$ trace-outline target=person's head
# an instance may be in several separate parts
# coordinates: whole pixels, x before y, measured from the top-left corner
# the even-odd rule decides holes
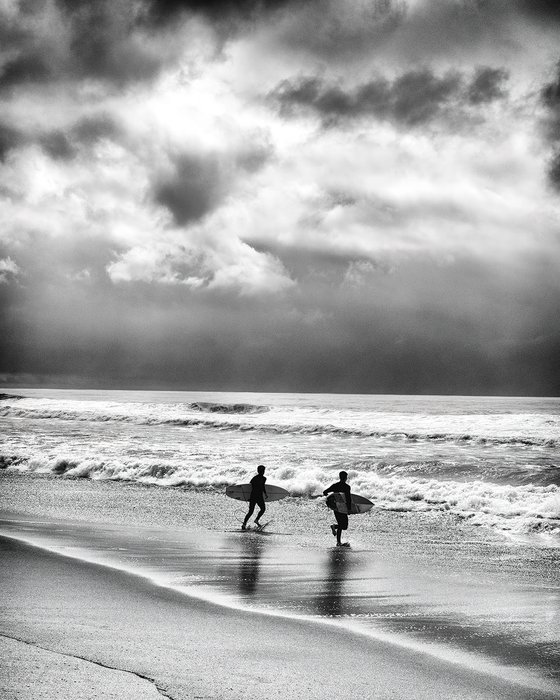
[[[340,472],[339,473],[339,477],[341,482],[346,482],[348,477],[348,476],[347,472],[343,471],[342,471]]]
[[[266,466],[260,465],[257,467],[257,471],[260,475],[264,474],[265,468],[265,467]]]

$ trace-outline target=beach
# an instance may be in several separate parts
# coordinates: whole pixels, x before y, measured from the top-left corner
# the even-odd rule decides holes
[[[436,697],[440,692],[458,698],[530,698],[548,696],[424,656],[371,640],[366,641],[342,630],[280,618],[250,614],[193,601],[170,590],[152,586],[140,578],[53,555],[3,539],[3,557],[13,575],[27,578],[25,587],[10,593],[4,603],[11,620],[3,636],[29,641],[32,650],[47,650],[67,659],[81,658],[98,667],[92,673],[93,697],[114,697],[113,677],[107,674],[107,668],[134,675],[139,697],[154,697],[154,686],[161,695],[174,698],[213,697],[247,698],[264,696],[274,698],[324,697],[325,687],[337,698],[349,693],[349,688],[368,697]],[[29,648],[20,647],[17,666],[28,665]],[[29,602],[40,599],[40,614]],[[64,697],[77,697],[71,691]],[[50,696],[63,697],[58,691]]]
[[[192,392],[87,392],[22,390],[0,400],[0,516],[2,605],[0,631],[3,653],[0,689],[10,699],[168,696],[172,698],[341,697],[350,689],[374,698],[560,698],[560,556],[556,427],[560,412],[559,401],[460,398],[207,394]],[[290,491],[286,499],[268,504],[262,532],[240,530],[247,504],[226,498],[225,486],[249,481],[259,462],[265,464],[268,481]],[[330,529],[333,518],[321,493],[345,466],[353,490],[374,500],[373,510],[351,519],[343,538],[352,546],[338,549]]]
[[[2,685],[13,698],[52,697],[40,679],[28,677],[40,653],[52,679],[61,681],[55,697],[77,697],[74,687],[80,687],[80,697],[127,697],[115,689],[132,681],[138,697],[154,697],[154,692],[174,698],[324,697],[325,685],[336,698],[351,688],[369,697],[537,698],[560,697],[555,656],[546,659],[545,645],[514,637],[515,617],[535,616],[540,624],[559,608],[554,560],[531,563],[542,571],[544,588],[530,587],[526,569],[513,576],[501,551],[506,570],[486,564],[482,572],[470,555],[470,573],[461,554],[442,560],[442,551],[456,548],[433,528],[429,547],[419,545],[427,531],[412,541],[412,528],[401,513],[381,517],[370,533],[353,533],[353,550],[338,551],[327,538],[325,512],[310,509],[298,524],[291,515],[301,504],[289,504],[287,518],[275,511],[269,534],[243,533],[231,527],[231,518],[218,509],[220,495],[132,485],[4,474],[2,480],[2,635],[11,652],[3,664]],[[508,629],[501,620],[501,635],[485,630],[478,614],[478,634],[474,634],[464,606],[472,596],[479,614],[485,596],[489,609],[501,599],[515,609]],[[308,539],[297,530],[305,520],[311,532]],[[368,539],[373,548],[360,550]],[[496,543],[491,562],[500,550]]]

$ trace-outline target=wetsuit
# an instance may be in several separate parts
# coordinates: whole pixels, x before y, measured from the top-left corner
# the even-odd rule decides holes
[[[340,481],[333,484],[324,491],[323,494],[334,493],[344,493],[346,497],[346,503],[348,512],[351,512],[352,501],[351,500],[351,489],[348,483]],[[346,530],[348,527],[348,514],[334,510],[334,515],[339,526],[342,530]]]
[[[249,510],[245,522],[249,519],[253,513],[256,505],[259,505],[260,511],[257,516],[256,521],[264,514],[266,508],[264,499],[266,491],[265,487],[266,479],[263,475],[257,474],[250,481],[252,489],[249,501]]]

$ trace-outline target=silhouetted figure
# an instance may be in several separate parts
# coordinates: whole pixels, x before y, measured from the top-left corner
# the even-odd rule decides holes
[[[351,491],[350,487],[347,483],[348,473],[342,470],[339,474],[340,480],[324,490],[323,495],[327,496],[330,493],[345,493],[347,510],[350,514],[352,505],[351,496]],[[341,532],[348,529],[348,514],[340,512],[333,508],[337,523],[330,526],[333,534],[337,539],[337,546],[349,546],[349,544],[341,542]]]
[[[247,523],[254,511],[256,505],[258,505],[260,509],[255,519],[255,525],[260,526],[260,520],[266,509],[265,502],[265,498],[267,495],[265,486],[266,480],[264,476],[265,467],[262,465],[257,466],[257,474],[250,481],[252,488],[249,504],[249,510],[242,525],[242,530],[246,529]]]

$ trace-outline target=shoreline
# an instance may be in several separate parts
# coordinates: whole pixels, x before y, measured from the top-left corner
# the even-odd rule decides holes
[[[188,588],[161,581],[154,577],[129,568],[122,567],[88,557],[87,552],[70,554],[42,545],[36,544],[33,540],[20,536],[7,535],[0,531],[0,550],[2,540],[10,540],[45,552],[54,556],[108,569],[147,581],[154,586],[172,591],[193,601],[245,614],[277,618],[315,625],[323,625],[333,628],[389,646],[432,658],[439,662],[447,663],[465,670],[491,677],[522,687],[532,689],[545,693],[554,693],[554,688],[551,684],[543,683],[537,678],[531,679],[529,674],[496,663],[489,659],[476,656],[455,648],[448,648],[435,644],[427,644],[396,634],[392,634],[347,622],[278,610],[249,607],[223,595],[205,592],[201,589]],[[560,688],[557,696],[560,698]]]
[[[355,676],[354,667],[360,668],[363,674],[369,663],[376,669],[368,672],[370,683],[381,683],[375,697],[404,697],[393,685],[405,668],[407,686],[413,676],[416,697],[433,697],[439,693],[453,693],[453,698],[547,698],[560,697],[552,691],[490,675],[485,668],[476,670],[372,637],[359,637],[352,631],[327,621],[317,626],[309,620],[266,613],[255,616],[255,611],[217,607],[212,603],[186,596],[184,591],[161,587],[138,575],[39,548],[16,539],[0,536],[0,546],[11,562],[12,573],[22,563],[13,561],[19,558],[28,572],[31,560],[41,565],[40,580],[31,581],[41,589],[40,606],[55,607],[56,619],[50,615],[46,625],[44,610],[39,624],[33,618],[37,615],[27,594],[18,608],[13,591],[8,595],[7,608],[18,609],[19,619],[5,622],[0,634],[23,641],[30,634],[41,649],[73,656],[152,680],[171,698],[190,697],[174,688],[165,675],[170,674],[177,683],[177,674],[158,661],[156,674],[144,667],[146,660],[144,653],[139,669],[135,654],[126,654],[127,664],[106,654],[89,659],[92,645],[99,655],[107,642],[88,632],[84,654],[75,648],[77,627],[83,632],[83,620],[70,626],[68,618],[73,618],[70,601],[61,589],[60,574],[64,575],[64,583],[76,579],[87,589],[90,585],[88,579],[93,578],[97,602],[101,599],[101,609],[96,611],[97,616],[107,617],[105,594],[100,585],[108,580],[119,589],[118,606],[124,614],[131,598],[136,605],[148,606],[147,600],[172,601],[176,616],[180,607],[186,612],[192,627],[193,615],[197,615],[204,626],[204,637],[214,653],[224,643],[224,635],[235,642],[228,650],[228,664],[242,663],[246,656],[244,642],[248,637],[237,627],[244,626],[252,635],[257,628],[260,640],[256,646],[260,653],[267,645],[272,652],[270,659],[266,654],[267,666],[278,655],[285,657],[288,647],[294,649],[294,636],[305,639],[307,659],[302,667],[311,667],[308,674],[318,683],[314,669],[316,664],[325,665],[325,655],[338,671],[337,685],[353,682],[346,674]],[[66,619],[64,623],[57,617],[61,612],[59,599],[53,603],[48,597],[53,595],[49,566],[56,571],[56,597],[64,599]],[[291,679],[283,690],[268,697],[303,697],[295,689]],[[231,687],[230,692],[217,697],[246,697],[245,691]],[[262,668],[259,673],[277,686],[280,680]],[[200,653],[201,629],[195,635],[196,655]],[[291,664],[303,663],[297,652],[291,656]],[[215,684],[215,680],[203,675],[197,682]],[[316,697],[308,686],[309,678],[305,681],[307,697]],[[163,628],[169,635],[171,627],[169,618]],[[214,625],[214,638],[208,634],[208,625]],[[162,638],[153,629],[148,635]],[[139,634],[138,625],[133,623],[134,633]],[[129,632],[129,622],[124,622],[124,629]],[[113,591],[111,607],[115,607]],[[93,631],[100,632],[98,623]],[[91,608],[86,617],[91,618]]]
[[[406,653],[428,665],[435,664],[493,678],[507,684],[515,679],[521,687],[547,689],[549,697],[560,697],[557,626],[550,616],[560,595],[557,572],[557,548],[517,546],[492,533],[450,520],[443,530],[432,520],[396,513],[357,518],[351,523],[352,550],[342,552],[333,546],[328,514],[314,501],[294,501],[271,513],[274,517],[269,533],[252,535],[233,528],[235,513],[219,494],[118,483],[4,474],[0,494],[1,533],[39,548],[36,559],[42,559],[42,552],[66,562],[66,568],[85,565],[142,580],[153,589],[175,592],[185,604],[211,615],[238,615],[266,628],[294,623],[313,628],[313,635],[350,634],[358,646],[380,645],[388,653]]]

